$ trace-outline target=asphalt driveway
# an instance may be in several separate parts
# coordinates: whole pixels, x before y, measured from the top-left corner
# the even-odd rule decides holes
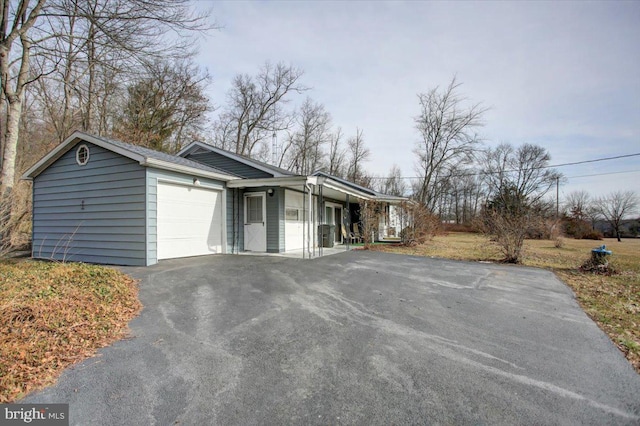
[[[578,306],[570,290],[549,272],[528,268],[451,261],[359,251],[309,261],[273,257],[215,256],[166,261],[150,268],[128,268],[124,271],[141,279],[140,296],[145,307],[141,315],[131,322],[132,337],[100,351],[100,355],[67,370],[56,385],[21,401],[70,403],[71,424],[137,425],[286,424],[640,424],[640,379],[616,348]]]

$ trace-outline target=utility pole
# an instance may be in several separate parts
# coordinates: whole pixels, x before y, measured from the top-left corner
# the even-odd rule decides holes
[[[277,137],[276,132],[274,129],[272,136],[272,161],[273,165],[277,166],[278,164],[278,154]]]
[[[560,177],[556,177],[556,219],[560,217]]]

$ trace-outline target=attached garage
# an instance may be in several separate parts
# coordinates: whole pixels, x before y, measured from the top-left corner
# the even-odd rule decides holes
[[[224,253],[226,246],[225,183],[237,177],[191,160],[112,140],[76,132],[26,172],[22,179],[33,180],[33,224],[32,257],[68,261],[136,266],[151,265],[162,259]]]
[[[222,191],[194,186],[182,185],[169,182],[158,182],[157,189],[157,245],[158,259],[164,259],[222,253],[223,242]]]

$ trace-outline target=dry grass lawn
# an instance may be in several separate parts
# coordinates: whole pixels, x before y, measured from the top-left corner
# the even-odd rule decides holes
[[[23,261],[0,261],[0,403],[11,402],[34,390],[54,382],[65,367],[94,355],[97,349],[125,336],[127,332],[127,323],[142,309],[137,297],[137,285],[132,279],[113,269],[98,266],[21,260]]]
[[[624,239],[621,243],[612,238],[601,241],[564,239],[564,245],[560,248],[555,247],[554,241],[544,240],[526,240],[523,264],[552,270],[573,289],[580,304],[585,311],[610,337],[640,374],[640,239]],[[371,246],[373,250],[387,251],[415,255],[474,261],[500,261],[501,257],[500,251],[483,236],[469,233],[451,233],[447,235],[437,236],[428,244],[415,247],[384,245]],[[580,272],[578,268],[589,258],[591,249],[605,243],[607,248],[613,251],[610,262],[616,273],[609,276]]]

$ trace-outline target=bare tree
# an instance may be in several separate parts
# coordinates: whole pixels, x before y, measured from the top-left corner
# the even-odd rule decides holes
[[[447,192],[442,196],[447,200],[448,208],[448,217],[455,220],[457,224],[463,223],[467,224],[476,218],[481,203],[486,197],[485,190],[480,176],[475,169],[452,169],[452,176],[449,180]],[[438,202],[439,205],[444,202]]]
[[[225,130],[224,135],[230,139],[226,140],[215,139],[219,145],[230,146],[237,154],[252,156],[256,148],[261,142],[265,142],[275,132],[289,129],[292,124],[292,114],[284,109],[289,93],[301,93],[309,89],[299,82],[304,72],[298,68],[280,63],[273,65],[267,62],[255,77],[245,74],[236,76],[233,81],[233,85],[228,94],[228,103],[218,118],[216,128]]]
[[[322,104],[316,103],[307,97],[301,106],[297,118],[297,129],[290,138],[291,143],[288,152],[288,169],[302,175],[309,174],[319,169],[322,161],[323,153],[323,147],[330,139],[330,131],[331,117]]]
[[[568,193],[562,203],[563,215],[562,222],[564,234],[577,239],[590,238],[598,238],[600,234],[598,232],[594,232],[595,228],[595,222],[599,214],[595,208],[590,195],[587,191],[580,190]]]
[[[564,201],[564,206],[565,214],[576,219],[580,220],[584,220],[588,217],[587,212],[591,204],[591,199],[590,195],[587,191],[581,190],[571,192],[567,195]]]
[[[612,227],[619,243],[621,241],[620,226],[622,221],[631,214],[635,213],[640,202],[637,195],[634,191],[615,191],[606,196],[598,198],[595,202],[596,209]]]
[[[491,196],[511,195],[511,193],[530,204],[535,203],[544,197],[562,176],[559,172],[549,167],[551,157],[544,147],[526,143],[516,148],[509,144],[503,143],[494,148],[486,150],[482,161],[484,178]]]
[[[404,196],[407,191],[407,184],[403,179],[401,169],[395,164],[393,164],[389,172],[388,177],[384,181],[382,185],[382,192],[389,195],[400,196]]]
[[[191,62],[187,60],[172,63],[160,62],[148,66],[148,76],[132,83],[128,88],[127,98],[115,129],[115,134],[126,140],[161,151],[170,152],[178,152],[185,143],[198,138],[205,126],[205,114],[212,110],[209,101],[204,92],[209,79],[208,74],[202,72]]]
[[[363,130],[356,127],[356,136],[349,138],[347,142],[349,154],[349,161],[347,175],[348,179],[353,182],[367,187],[370,183],[366,178],[362,164],[370,157],[370,151],[364,144]]]
[[[19,137],[20,122],[26,87],[32,80],[30,73],[30,55],[33,41],[29,34],[41,15],[46,0],[39,0],[30,7],[29,0],[22,0],[15,4],[9,0],[2,0],[0,8],[0,83],[2,90],[1,100],[6,114],[4,118],[5,126],[3,138],[3,151],[0,192],[0,202],[6,202],[6,198],[10,193],[15,183],[15,173],[16,155]]]
[[[487,109],[478,104],[466,107],[464,98],[456,92],[460,86],[454,77],[448,86],[442,91],[438,88],[433,89],[426,93],[419,94],[420,113],[414,120],[421,138],[413,152],[417,155],[416,169],[420,176],[420,181],[416,191],[417,198],[433,211],[440,196],[446,188],[447,178],[451,175],[450,170],[455,167],[472,160],[480,141],[474,130],[483,125],[482,118]]]
[[[344,171],[345,167],[345,152],[341,142],[343,136],[341,127],[338,127],[334,133],[330,136],[330,148],[329,148],[327,169],[329,174],[338,177],[344,177],[345,173]]]
[[[0,97],[3,115],[0,122],[6,124],[0,133],[2,140],[2,165],[0,194],[4,203],[15,184],[16,166],[16,155],[23,140],[19,135],[26,91],[35,83],[47,78],[47,84],[40,85],[40,91],[50,90],[38,99],[58,139],[78,122],[85,129],[103,128],[107,121],[103,116],[96,120],[96,110],[109,104],[108,99],[113,92],[107,92],[114,86],[104,78],[116,78],[112,71],[136,69],[132,64],[144,64],[151,60],[169,55],[180,56],[191,51],[190,42],[186,40],[186,34],[199,33],[212,27],[207,21],[208,14],[194,14],[190,0],[130,0],[126,2],[105,0],[0,0],[0,81],[2,89]],[[100,94],[98,88],[104,88],[105,92]]]
[[[585,215],[586,219],[590,222],[591,228],[591,230],[596,230],[595,226],[597,221],[602,217],[598,207],[597,206],[593,201],[586,209],[585,211]]]
[[[542,198],[562,175],[549,167],[550,156],[544,148],[528,143],[516,148],[508,144],[502,144],[497,147],[486,151],[483,160],[485,179],[489,193],[489,200],[484,208],[483,217],[484,229],[503,250],[506,263],[520,263],[523,244],[527,234],[543,228],[543,220],[548,209]]]

